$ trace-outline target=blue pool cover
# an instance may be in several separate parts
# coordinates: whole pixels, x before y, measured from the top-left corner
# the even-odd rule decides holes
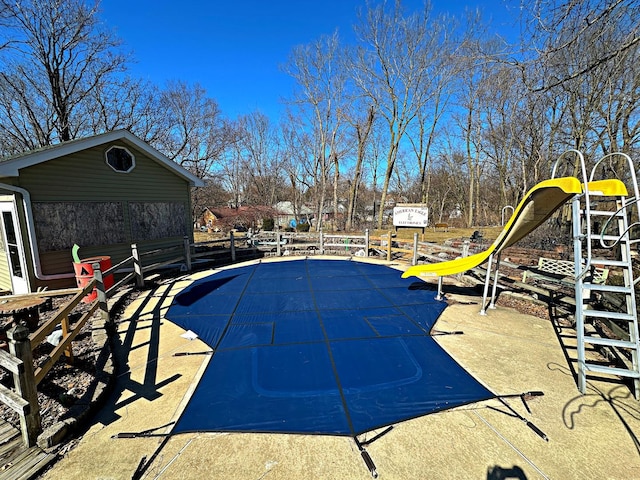
[[[221,271],[196,282],[177,295],[166,317],[187,330],[192,330],[215,351],[197,388],[174,429],[174,433],[199,431],[280,432],[355,436],[390,424],[495,396],[454,361],[430,336],[430,331],[446,304],[435,299],[435,291],[422,282],[401,278],[398,271],[385,266],[345,260],[320,260],[306,259],[255,264]]]

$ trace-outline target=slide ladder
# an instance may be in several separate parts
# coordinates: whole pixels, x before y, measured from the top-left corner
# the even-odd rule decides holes
[[[574,256],[576,277],[575,285],[578,374],[578,387],[581,393],[586,393],[587,373],[609,374],[632,379],[636,398],[640,400],[640,368],[639,361],[640,347],[636,299],[631,250],[632,244],[638,242],[630,236],[631,229],[630,216],[638,199],[638,187],[632,162],[628,156],[622,155],[627,158],[631,169],[631,182],[635,191],[635,198],[628,199],[626,188],[619,180],[592,181],[595,170],[605,157],[596,164],[583,194],[575,197],[572,201]],[[622,273],[622,285],[603,285],[592,281],[592,271],[595,266],[609,267]],[[610,366],[586,357],[589,348],[610,347],[616,354],[618,367]],[[593,325],[598,320],[605,323],[620,337],[614,339],[598,335]],[[591,303],[591,298],[597,295],[618,299],[614,302],[600,302],[595,309]],[[612,255],[598,252],[617,252]]]

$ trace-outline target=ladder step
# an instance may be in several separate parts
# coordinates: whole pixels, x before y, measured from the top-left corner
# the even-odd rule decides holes
[[[599,240],[601,239],[607,241],[620,241],[620,243],[624,243],[625,241],[625,236],[615,235],[605,235],[595,234],[597,235],[592,235],[592,240]]]
[[[629,287],[623,286],[604,285],[600,284],[588,283],[583,283],[582,288],[594,291],[599,291],[615,293],[631,294],[633,293],[633,289]]]
[[[585,365],[587,370],[598,373],[611,374],[621,376],[623,377],[640,378],[640,372],[632,370],[620,368],[613,367],[609,367],[587,363]]]
[[[618,211],[617,213],[613,211],[607,211],[595,210],[591,209],[590,212],[592,216],[603,216],[610,217],[615,216],[620,217],[624,217],[624,213],[622,211]]]
[[[600,318],[607,318],[613,320],[620,320],[633,321],[637,318],[634,314],[615,312],[586,309],[583,309],[583,314],[584,316]]]
[[[619,260],[603,259],[597,258],[592,258],[591,265],[604,266],[610,266],[625,267],[630,268],[630,262]]]
[[[637,349],[639,347],[636,343],[629,341],[614,339],[599,337],[585,336],[584,341],[591,344],[596,345],[611,346],[621,348],[633,349]]]

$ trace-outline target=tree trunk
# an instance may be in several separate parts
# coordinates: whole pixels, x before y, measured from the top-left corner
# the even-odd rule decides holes
[[[346,221],[345,230],[350,231],[353,227],[357,194],[362,175],[362,167],[365,155],[366,143],[372,128],[375,114],[375,109],[371,105],[364,128],[363,130],[360,125],[356,125],[356,131],[358,143],[357,154],[357,158],[355,167],[354,178],[350,188]]]
[[[387,161],[387,167],[385,172],[385,176],[381,194],[380,207],[378,214],[378,221],[377,228],[382,229],[383,222],[384,216],[386,199],[389,185],[390,181],[393,171],[397,155],[398,144],[392,143],[388,156]]]

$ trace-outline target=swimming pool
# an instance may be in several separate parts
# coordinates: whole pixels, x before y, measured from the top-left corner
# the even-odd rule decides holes
[[[342,435],[354,436],[408,419],[490,398],[495,396],[452,359],[429,334],[447,304],[435,299],[435,289],[421,281],[402,279],[399,271],[386,266],[351,260],[298,259],[244,265],[215,272],[191,285],[177,295],[166,317],[183,328],[194,332],[212,348],[212,357],[200,382],[174,429],[174,433],[197,431],[275,432]]]

